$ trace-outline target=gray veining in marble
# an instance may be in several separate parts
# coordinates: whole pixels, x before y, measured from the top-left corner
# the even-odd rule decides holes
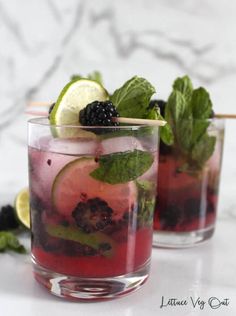
[[[46,100],[53,101],[72,74],[79,72],[85,74],[96,69],[100,70],[103,74],[107,88],[111,91],[134,74],[145,76],[156,86],[160,98],[166,98],[175,77],[188,73],[196,85],[205,85],[210,92],[216,112],[235,113],[236,49],[236,4],[234,0],[223,1],[217,0],[122,0],[118,1],[100,0],[60,0],[20,0],[0,1],[0,143],[0,186],[2,198],[7,200],[23,186],[27,185],[26,124],[27,117],[23,113],[27,102],[31,100]],[[235,218],[236,210],[235,196],[236,188],[235,180],[236,176],[235,158],[236,148],[235,136],[236,131],[235,122],[230,120],[227,125],[221,187],[220,209],[223,217],[231,216]]]

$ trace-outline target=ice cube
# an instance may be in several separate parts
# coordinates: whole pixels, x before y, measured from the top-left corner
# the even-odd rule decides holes
[[[71,161],[77,158],[76,156],[59,154],[47,151],[44,151],[36,149],[30,149],[30,157],[29,161],[30,167],[30,183],[32,191],[44,202],[44,205],[50,205],[51,201],[51,191],[53,183],[57,175],[63,167]]]
[[[132,151],[136,149],[139,150],[144,150],[143,146],[137,138],[129,136],[126,136],[122,137],[116,137],[107,139],[102,141],[101,144],[101,151],[103,155],[108,154],[119,152]]]
[[[95,155],[96,151],[98,147],[99,146],[97,141],[89,139],[79,138],[64,139],[60,138],[53,138],[48,144],[48,148],[51,152],[64,154],[71,155],[84,155],[82,156],[91,155]]]

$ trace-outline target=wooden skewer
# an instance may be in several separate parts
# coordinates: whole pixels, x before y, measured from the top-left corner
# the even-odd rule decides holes
[[[133,124],[133,125],[137,124],[138,125],[160,126],[164,126],[166,123],[166,121],[161,120],[141,119],[132,118],[120,117],[115,118],[114,116],[113,121],[115,121],[121,123]],[[31,102],[27,105],[27,109],[25,112],[26,114],[40,116],[48,116],[48,111],[44,112],[36,110],[34,109],[37,107],[47,107],[47,108],[54,102]]]
[[[167,123],[165,121],[157,120],[140,119],[120,117],[117,121],[121,123],[136,124],[141,124],[152,125],[163,126]],[[49,114],[39,111],[31,110],[31,106],[32,108],[39,107],[50,107],[53,102],[37,101],[30,101],[27,106],[28,109],[27,109],[26,113],[29,114],[42,116],[46,116]],[[236,119],[236,114],[228,114],[218,113],[214,115],[215,118],[224,119]],[[154,123],[155,121],[156,123],[156,124]]]
[[[129,118],[121,117],[115,117],[114,116],[113,121],[123,123],[131,124],[136,125],[136,124],[139,125],[158,126],[163,126],[168,122],[160,120],[142,119]],[[32,111],[25,111],[26,114],[32,115],[45,117],[48,116],[48,112],[34,111],[30,110]]]
[[[232,119],[236,119],[236,114],[215,114],[214,117],[219,118]]]
[[[113,122],[114,121],[121,123],[125,123],[130,124],[136,125],[134,124],[141,125],[158,126],[165,126],[167,122],[162,120],[143,119],[134,118],[118,117],[117,118],[113,118]]]

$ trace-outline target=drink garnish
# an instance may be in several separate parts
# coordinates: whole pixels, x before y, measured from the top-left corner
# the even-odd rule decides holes
[[[112,103],[113,102],[106,100],[108,101],[94,101],[90,103],[83,109],[79,112],[79,121],[81,125],[96,126],[116,126],[120,123],[114,122],[113,118],[118,117],[119,115],[115,107]]]
[[[200,170],[213,153],[215,147],[216,137],[208,135],[207,130],[210,124],[209,120],[212,115],[212,103],[208,92],[202,87],[195,89],[193,88],[191,80],[188,76],[175,79],[173,86],[173,90],[168,99],[165,109],[165,119],[169,124],[169,129],[162,130],[160,134],[163,142],[168,145],[172,145],[178,153],[183,162],[182,170],[187,169],[191,166],[191,169]]]
[[[75,80],[73,80],[66,85],[61,92],[54,106],[50,108],[50,113],[49,117],[51,125],[73,125],[77,126],[81,125],[100,126],[118,125],[119,120],[120,120],[129,124],[146,124],[145,120],[151,119],[148,106],[150,101],[151,96],[155,93],[155,89],[146,79],[136,76],[127,81],[122,87],[118,89],[109,97],[108,93],[102,85],[96,81],[82,78],[78,75]],[[60,132],[55,128],[53,133],[55,136],[68,137],[78,136],[83,137],[89,136],[88,131],[84,129],[79,130],[79,135],[77,135],[78,129],[68,129],[69,135],[65,135],[66,128],[63,132]],[[150,125],[164,125],[165,121],[159,121],[155,116],[155,121],[146,121]],[[94,107],[89,103],[95,103],[96,101],[100,107],[96,106],[96,114]],[[104,111],[103,106],[108,110]],[[115,114],[112,118],[110,114]],[[119,118],[119,116],[123,116],[123,118]],[[141,119],[138,121],[134,119]]]
[[[66,85],[61,92],[50,114],[50,121],[51,125],[67,125],[76,126],[80,125],[79,122],[79,112],[84,108],[90,103],[96,100],[100,101],[104,101],[108,99],[108,94],[106,90],[98,82],[87,79],[80,79],[78,80],[73,80]],[[78,136],[82,137],[91,136],[94,134],[81,129],[64,129],[61,133],[60,129],[53,129],[54,135],[62,137],[67,137]]]
[[[152,95],[156,92],[154,87],[145,79],[137,76],[135,76],[123,84],[120,88],[115,91],[110,98],[112,102],[116,107],[121,117],[137,118],[141,118],[143,119],[147,118],[148,112],[149,112],[148,107]]]
[[[153,156],[149,152],[138,150],[132,150],[134,151],[119,152],[106,155],[101,155],[98,159],[99,167],[89,174],[94,178],[98,180],[112,184],[125,183],[136,179],[147,171],[151,166],[153,162]]]

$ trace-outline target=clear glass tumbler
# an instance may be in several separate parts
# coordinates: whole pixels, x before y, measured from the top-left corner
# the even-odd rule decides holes
[[[208,135],[214,137],[215,141],[212,155],[202,166],[196,165],[196,161],[192,163],[190,159],[186,165],[186,157],[175,146],[167,146],[161,143],[160,150],[158,172],[158,187],[157,200],[154,218],[154,233],[153,242],[154,246],[169,247],[179,248],[192,246],[208,239],[213,235],[216,220],[217,206],[219,192],[220,176],[224,137],[224,120],[218,119],[212,119],[207,130]],[[200,152],[196,152],[195,156],[199,155],[199,160],[203,159]],[[207,155],[209,148],[206,147],[202,152]],[[203,122],[196,122],[200,127]],[[186,132],[186,139],[189,137]]]
[[[61,297],[77,300],[98,300],[115,298],[138,289],[147,279],[149,272],[151,254],[157,171],[158,143],[158,127],[145,126],[98,127],[64,126],[51,126],[46,118],[31,119],[28,124],[30,203],[31,207],[32,257],[35,279],[43,285],[52,293]]]

